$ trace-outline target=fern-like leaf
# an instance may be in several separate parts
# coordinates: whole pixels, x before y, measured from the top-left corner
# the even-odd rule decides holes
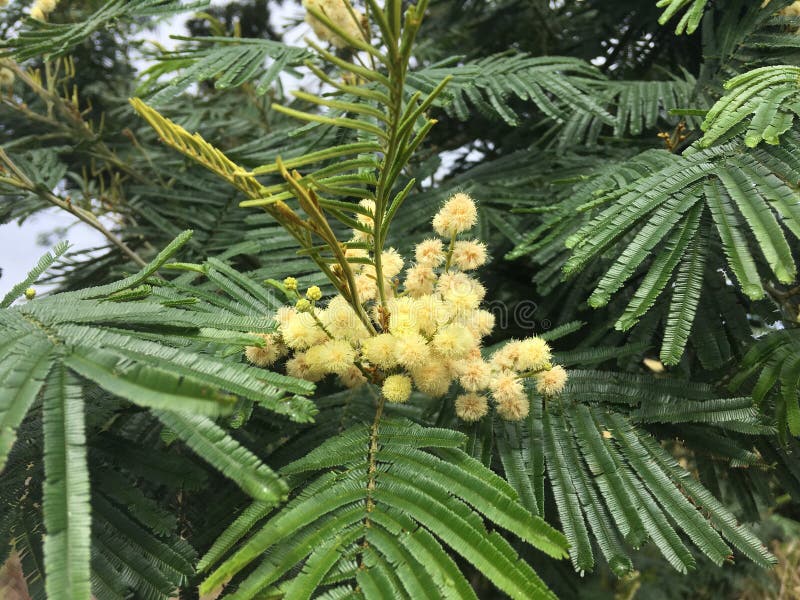
[[[714,104],[707,114],[701,128],[705,133],[699,144],[704,147],[710,146],[752,115],[750,122],[745,133],[745,144],[749,147],[755,147],[762,141],[774,145],[779,144],[780,136],[792,127],[795,115],[800,114],[800,67],[788,65],[774,65],[755,69],[734,77],[723,85],[727,93]]]
[[[511,486],[460,450],[466,437],[453,431],[424,428],[406,421],[384,421],[376,431],[362,425],[348,430],[281,470],[285,476],[302,475],[298,483],[317,471],[323,473],[305,482],[293,499],[274,514],[207,578],[201,589],[209,592],[256,560],[261,562],[239,585],[232,598],[251,598],[277,584],[306,598],[325,582],[325,574],[357,551],[361,567],[354,574],[366,598],[401,597],[415,598],[423,581],[433,581],[441,597],[461,597],[456,590],[469,590],[465,577],[456,571],[441,545],[442,541],[485,574],[498,588],[515,598],[552,597],[539,578],[498,533],[488,533],[481,522],[485,518],[554,557],[563,557],[567,544],[561,535],[526,510]],[[224,546],[241,536],[243,523],[236,523]],[[371,467],[370,457],[375,435],[379,445]],[[290,575],[290,569],[299,562],[305,565],[298,575]],[[260,505],[252,516],[263,514]],[[203,558],[204,567],[212,561]]]
[[[87,600],[90,596],[90,558],[91,522],[89,497],[90,491],[84,423],[84,410],[81,385],[63,366],[59,365],[52,370],[46,382],[43,399],[45,445],[44,449],[45,473],[43,510],[46,533],[44,544],[44,565],[48,597],[69,600]]]
[[[89,16],[86,20],[74,23],[52,23],[31,19],[26,22],[26,26],[16,37],[5,41],[2,45],[5,54],[9,54],[19,61],[43,55],[51,58],[64,55],[96,31],[106,27],[118,20],[127,20],[151,16],[160,16],[200,9],[209,5],[208,0],[193,0],[187,3],[180,0],[111,0]]]

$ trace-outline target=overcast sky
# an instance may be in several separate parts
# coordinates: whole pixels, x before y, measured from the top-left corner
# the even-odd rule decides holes
[[[0,268],[2,272],[0,279],[0,298],[22,279],[39,258],[61,239],[67,239],[74,249],[90,248],[103,243],[103,236],[88,226],[74,220],[71,216],[56,207],[39,213],[19,226],[15,223],[0,226]],[[290,28],[290,24],[296,22],[303,14],[298,2],[294,5],[288,3],[283,7],[275,6],[272,11],[273,24],[277,30],[287,30],[286,41],[292,44],[300,44],[307,31],[305,26]],[[162,25],[150,36],[166,47],[172,46],[171,34],[185,35],[184,23],[187,15],[182,15]],[[48,235],[59,229],[65,230],[63,237]],[[211,4],[224,4],[226,0],[215,0]]]

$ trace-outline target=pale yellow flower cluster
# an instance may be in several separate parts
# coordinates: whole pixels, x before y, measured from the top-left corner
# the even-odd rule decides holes
[[[442,397],[455,386],[459,392],[455,401],[455,412],[464,421],[477,421],[488,413],[490,398],[501,418],[514,421],[527,417],[530,407],[524,379],[535,378],[537,392],[547,396],[560,393],[568,377],[563,367],[551,365],[551,349],[545,341],[536,337],[511,341],[486,360],[481,351],[482,340],[494,330],[495,315],[479,306],[486,292],[482,284],[468,273],[487,262],[486,246],[477,240],[458,239],[477,224],[477,207],[467,194],[454,194],[433,218],[434,230],[447,241],[431,237],[415,247],[415,262],[406,268],[402,256],[392,248],[382,252],[379,268],[373,255],[364,248],[371,241],[375,204],[367,199],[360,203],[364,213],[357,216],[360,226],[346,254],[355,277],[362,315],[370,321],[369,328],[344,296],[335,296],[323,307],[319,305],[321,291],[313,285],[302,297],[294,277],[283,282],[289,296],[296,299],[295,307],[285,306],[276,313],[277,333],[261,335],[264,347],[246,347],[246,358],[255,365],[266,367],[291,354],[286,363],[286,374],[315,382],[328,375],[336,375],[346,387],[355,387],[368,381],[382,386],[383,397],[390,402],[406,402],[414,389],[433,397]],[[379,301],[378,272],[383,276],[383,302]]]
[[[778,11],[781,15],[788,17],[800,17],[800,1],[798,1]]]
[[[303,0],[303,6],[308,11],[305,18],[306,22],[311,26],[314,32],[320,39],[331,43],[338,48],[344,48],[349,45],[347,41],[328,27],[319,19],[312,14],[309,9],[325,15],[334,25],[351,38],[364,41],[364,34],[363,29],[366,23],[364,15],[353,7],[348,0]]]
[[[777,14],[787,17],[800,17],[800,0],[798,0],[790,5],[783,8],[777,11]],[[761,7],[766,8],[770,4],[770,0],[763,0]]]
[[[39,20],[46,20],[47,16],[54,11],[58,3],[58,0],[36,0],[32,6],[30,12],[30,17]]]
[[[6,67],[0,67],[0,88],[11,88],[15,81],[15,76],[14,72],[10,69]]]

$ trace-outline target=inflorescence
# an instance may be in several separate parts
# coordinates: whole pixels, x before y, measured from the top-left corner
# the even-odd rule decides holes
[[[43,21],[47,19],[47,16],[55,10],[59,1],[60,0],[35,0],[35,1],[30,10],[30,16],[35,19]]]
[[[315,33],[321,40],[329,42],[338,48],[345,48],[350,44],[309,11],[313,10],[327,17],[335,26],[352,39],[365,41],[366,20],[363,14],[344,0],[303,0],[303,5],[307,12],[305,19]]]
[[[404,270],[405,260],[393,247],[383,251],[380,258],[385,303],[381,302],[374,258],[367,249],[372,236],[358,229],[345,254],[354,270],[359,304],[370,317],[374,332],[360,319],[353,305],[338,294],[321,307],[322,291],[313,285],[301,296],[296,279],[289,277],[282,284],[295,306],[284,306],[276,312],[277,332],[261,335],[264,345],[246,347],[246,358],[256,366],[267,367],[286,357],[286,374],[315,382],[329,375],[337,375],[344,385],[351,388],[370,382],[381,386],[384,398],[391,402],[406,402],[414,389],[433,397],[443,397],[456,382],[460,392],[454,403],[457,416],[466,421],[476,421],[487,415],[490,397],[499,416],[513,422],[527,417],[530,408],[524,382],[531,379],[540,395],[551,396],[562,392],[568,376],[563,367],[552,364],[551,349],[545,340],[535,337],[511,341],[486,358],[481,351],[481,342],[494,330],[495,316],[480,306],[487,290],[469,273],[488,262],[487,247],[478,240],[459,238],[477,224],[477,207],[468,194],[456,193],[443,205],[432,221],[436,236],[415,245],[415,262]],[[374,224],[369,214],[358,214],[359,223],[367,230]],[[374,215],[375,204],[370,200],[361,200],[361,206]]]

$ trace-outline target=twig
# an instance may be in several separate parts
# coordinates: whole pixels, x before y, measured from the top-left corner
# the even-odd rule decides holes
[[[19,188],[35,194],[58,207],[68,212],[101,233],[113,244],[138,265],[144,267],[147,263],[123,241],[104,226],[94,214],[70,202],[61,198],[30,180],[27,176],[8,156],[4,149],[0,148],[0,160],[15,177],[14,185]]]

